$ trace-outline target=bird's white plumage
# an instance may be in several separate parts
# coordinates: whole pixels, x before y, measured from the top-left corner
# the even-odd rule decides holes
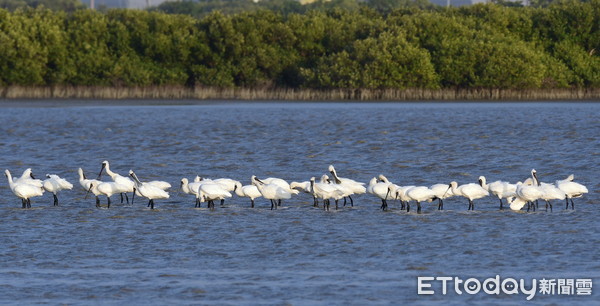
[[[251,176],[251,182],[257,187],[261,194],[265,199],[273,200],[277,200],[290,199],[293,194],[286,189],[285,189],[275,183],[266,183],[266,181],[260,180],[255,177],[257,176]]]
[[[352,179],[337,176],[337,171],[336,171],[333,165],[330,165],[328,169],[331,174],[332,174],[333,178],[333,183],[336,184],[342,185],[349,190],[351,190],[353,195],[354,194],[363,194],[367,192],[367,188],[364,187],[365,183],[358,182]]]
[[[14,195],[23,200],[28,200],[33,197],[42,196],[45,190],[41,187],[29,184],[22,181],[20,182],[14,182],[10,172],[7,168],[5,174],[8,180],[9,186]]]
[[[133,180],[128,177],[123,176],[118,174],[114,172],[110,169],[110,163],[106,160],[102,162],[102,168],[100,172],[101,175],[103,169],[109,176],[110,176],[113,181],[114,182],[118,184],[120,189],[121,189],[125,190],[118,193],[133,192],[134,186],[135,186]]]

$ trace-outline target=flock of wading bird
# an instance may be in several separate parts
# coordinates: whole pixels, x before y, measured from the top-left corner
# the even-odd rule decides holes
[[[563,180],[558,180],[553,184],[540,182],[535,170],[531,170],[531,176],[522,182],[513,184],[503,181],[497,181],[487,184],[485,177],[480,176],[478,184],[470,183],[459,186],[455,180],[449,184],[436,184],[432,186],[400,186],[392,183],[383,174],[371,179],[368,185],[348,178],[339,177],[334,167],[330,165],[328,169],[333,178],[325,174],[318,180],[313,176],[309,181],[289,183],[279,178],[270,178],[260,179],[255,176],[251,176],[251,185],[242,185],[239,181],[227,178],[212,179],[197,177],[191,182],[186,178],[181,179],[180,187],[183,192],[195,197],[195,207],[201,207],[201,203],[206,202],[208,208],[214,209],[214,201],[220,201],[221,206],[234,192],[237,196],[249,198],[253,208],[255,199],[261,197],[270,200],[272,209],[277,209],[282,200],[286,200],[302,192],[312,195],[314,207],[318,207],[321,199],[325,210],[329,210],[331,200],[335,200],[335,209],[338,209],[338,201],[343,200],[344,207],[348,201],[353,206],[353,195],[368,193],[381,199],[381,210],[388,210],[388,201],[400,200],[402,210],[410,211],[410,203],[414,201],[417,206],[417,213],[421,213],[421,202],[429,202],[438,201],[438,210],[443,210],[443,200],[456,196],[468,199],[468,210],[474,210],[474,201],[492,195],[500,200],[500,209],[503,209],[503,198],[512,210],[520,210],[527,204],[527,211],[537,209],[539,199],[546,201],[546,208],[552,210],[551,200],[566,200],[566,210],[570,205],[574,209],[573,198],[580,197],[589,191],[585,186],[574,181],[574,174]],[[86,193],[86,199],[90,192],[96,196],[96,207],[101,207],[99,196],[107,196],[107,207],[110,208],[112,195],[120,194],[122,204],[124,198],[129,203],[128,193],[132,193],[131,205],[136,195],[149,199],[148,206],[154,210],[154,200],[170,198],[167,190],[172,187],[168,182],[160,181],[142,182],[131,169],[128,176],[123,176],[111,171],[109,161],[102,161],[100,172],[97,179],[88,179],[81,168],[78,169],[80,185]],[[52,192],[54,200],[54,206],[58,205],[57,193],[62,190],[69,190],[73,188],[72,184],[56,175],[47,174],[47,179],[43,180],[35,179],[30,168],[24,171],[21,177],[13,178],[9,170],[5,171],[11,191],[21,200],[23,209],[31,207],[31,198],[43,195],[44,191]],[[100,181],[104,171],[108,174],[112,181]]]

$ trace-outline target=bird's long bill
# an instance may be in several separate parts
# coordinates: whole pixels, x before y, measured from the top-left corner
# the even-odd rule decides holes
[[[87,199],[87,197],[89,193],[93,187],[93,184],[90,184],[90,186],[86,193],[85,197],[83,198],[86,199]]]
[[[442,198],[444,198],[447,193],[448,189],[449,191],[451,187],[450,185],[444,194],[443,194]]]
[[[257,178],[254,179],[259,182],[264,185],[265,185],[265,183],[259,179]]]
[[[334,178],[336,183],[337,184],[341,184],[341,182],[337,176],[336,172],[334,171],[330,171],[330,172]]]
[[[35,178],[33,174],[33,173],[30,172],[30,176],[32,179],[36,179]]]
[[[100,180],[101,178],[101,176],[105,168],[105,164],[103,163],[100,171],[98,175],[97,180]]]
[[[541,184],[538,178],[537,173],[534,172],[533,175],[534,178],[537,183],[538,186],[542,185]]]

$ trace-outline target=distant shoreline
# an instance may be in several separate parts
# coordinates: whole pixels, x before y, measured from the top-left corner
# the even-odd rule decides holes
[[[224,88],[202,87],[165,86],[129,87],[77,86],[9,86],[0,88],[0,101],[3,105],[9,100],[16,105],[29,102],[18,100],[45,100],[52,99],[69,100],[73,99],[82,100],[116,100],[113,104],[118,105],[118,100],[146,100],[146,106],[148,100],[161,100],[163,105],[165,100],[172,100],[182,102],[182,104],[204,104],[199,101],[206,101],[206,104],[212,104],[221,100],[260,101],[347,101],[352,102],[365,101],[395,101],[399,102],[434,101],[567,101],[600,100],[600,88],[548,89],[488,89],[484,88],[462,89],[333,89],[326,90],[281,88]],[[86,101],[82,101],[81,105],[86,105]]]

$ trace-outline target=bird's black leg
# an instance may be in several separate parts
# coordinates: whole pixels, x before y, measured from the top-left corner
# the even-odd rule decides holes
[[[110,197],[107,197],[108,207],[109,208],[110,208],[111,202]]]
[[[536,207],[536,209],[539,209],[539,201],[537,200],[535,201]]]
[[[151,209],[154,209],[154,203],[153,199],[149,201],[151,201]]]
[[[251,199],[251,208],[254,208],[254,201],[255,200]]]
[[[317,197],[314,197],[313,195],[313,201],[314,199],[313,206],[314,207],[318,207],[318,201]]]
[[[124,200],[123,193],[120,193],[120,203],[123,204]]]
[[[270,202],[271,200],[271,210],[275,209],[274,208],[274,200],[271,199]]]
[[[406,201],[406,211],[407,213],[410,212],[410,201]]]
[[[441,198],[438,198],[438,210],[443,210],[443,203]]]
[[[278,202],[278,206],[281,206],[281,199],[279,199]]]
[[[27,208],[31,208],[31,200],[29,199],[27,199]]]
[[[56,194],[53,194],[54,200],[54,206],[58,206],[58,199]]]
[[[224,199],[221,199],[220,205],[223,206],[225,201]]]
[[[346,204],[346,197],[344,197],[344,201],[343,205],[345,208]]]
[[[22,203],[22,208],[26,208],[26,204],[27,206],[26,201],[25,199],[21,199]]]
[[[404,210],[405,208],[405,203],[402,199],[400,202],[401,202],[401,210]]]
[[[565,198],[566,202],[566,208],[564,209],[568,209],[569,205],[569,199],[567,198]]]
[[[96,207],[100,207],[101,205],[100,204],[100,200],[98,196],[96,196]]]
[[[502,198],[499,198],[500,204],[500,210],[503,210],[503,205]]]
[[[336,198],[335,202],[336,206],[335,207],[336,210],[338,210],[338,201]]]
[[[531,202],[527,201],[527,212],[529,212],[530,208],[530,203]]]
[[[574,203],[571,197],[570,202],[571,200],[571,207],[573,211],[574,209]]]
[[[417,213],[420,214],[421,212],[421,206],[419,201],[417,201]]]
[[[348,196],[348,197],[350,200],[351,205],[353,208],[353,200],[351,196]]]

